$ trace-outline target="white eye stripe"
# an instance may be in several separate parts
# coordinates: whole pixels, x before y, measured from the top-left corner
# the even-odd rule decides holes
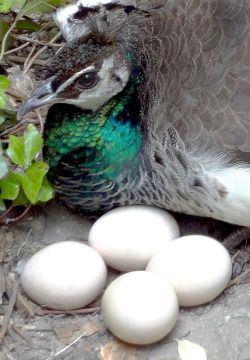
[[[90,66],[86,68],[78,72],[77,72],[68,79],[61,85],[59,87],[56,92],[57,94],[63,91],[70,85],[78,78],[82,75],[91,71],[95,71],[96,70],[94,66]]]

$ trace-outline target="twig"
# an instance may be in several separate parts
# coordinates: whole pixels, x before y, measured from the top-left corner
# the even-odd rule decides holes
[[[13,204],[5,211],[4,212],[0,217],[0,224],[1,224],[3,220],[3,223],[5,223],[4,220],[9,213],[13,210],[14,206]]]
[[[28,46],[30,44],[27,42],[23,44],[16,48],[14,48],[5,52],[4,55],[5,56],[12,53],[17,52],[17,51],[22,49]]]
[[[33,229],[32,231],[32,227],[25,236],[25,241],[21,243],[18,249],[16,256],[17,257],[19,258],[21,251],[26,245],[30,240],[30,236],[31,236]]]
[[[92,307],[94,308],[90,308],[71,310],[58,310],[40,309],[35,311],[35,314],[39,316],[54,315],[60,315],[62,314],[67,315],[84,314],[88,314],[96,312],[100,310],[100,307]]]
[[[49,42],[47,43],[43,41],[38,40],[26,37],[24,36],[17,35],[13,36],[13,37],[19,40],[24,41],[31,43],[32,43],[43,46],[60,47],[62,47],[65,43],[58,44]]]
[[[244,344],[242,344],[239,350],[234,359],[235,360],[236,360],[240,357],[239,356],[241,353],[244,346]]]
[[[40,134],[42,134],[43,136],[44,130],[44,120],[43,120],[41,115],[39,109],[35,109],[35,111],[39,120],[40,126]]]
[[[28,213],[32,206],[32,204],[29,204],[25,209],[19,216],[13,218],[5,218],[7,219],[1,218],[0,220],[0,224],[4,224],[8,225],[6,224],[17,222],[23,219],[27,213]],[[13,206],[14,207],[12,204],[11,207]],[[2,216],[3,217],[4,213]],[[4,216],[6,217],[6,215]],[[9,214],[9,211],[8,212]]]
[[[39,55],[45,51],[48,47],[48,45],[45,45],[44,47],[37,51],[37,53],[31,58],[30,62],[29,62],[24,70],[24,73],[26,73],[30,68]],[[50,44],[55,42],[61,35],[61,32],[58,32],[52,39],[50,42]]]
[[[56,353],[49,356],[46,360],[52,360],[54,359],[70,348],[72,346],[83,337],[86,333],[86,331],[78,337],[72,342],[68,345]]]
[[[23,339],[23,340],[30,345],[31,345],[31,341],[30,337],[24,335],[21,331],[21,330],[16,327],[17,326],[11,325],[11,329]]]
[[[54,331],[54,327],[50,325],[46,324],[46,325],[44,324],[40,325],[20,325],[18,326],[27,331],[42,331],[46,332],[44,331],[52,332]]]
[[[8,359],[9,360],[16,360],[16,359],[12,357],[12,355],[8,352],[6,351],[8,350],[4,350],[4,352],[6,356]]]
[[[34,53],[37,46],[36,44],[33,44],[32,48],[27,57],[24,63],[24,69],[26,68],[27,64],[28,64],[30,59]]]
[[[21,304],[22,307],[26,310],[29,315],[29,316],[34,317],[35,315],[35,314],[32,308],[26,300],[21,294],[21,293],[18,292],[17,297],[17,303]]]
[[[26,58],[26,57],[17,56],[13,55],[9,55],[5,58],[8,60],[8,59],[15,62],[23,64],[25,62]],[[48,61],[39,59],[35,59],[37,60],[33,61],[33,64],[38,65],[44,66],[45,65],[49,62]]]
[[[11,295],[9,299],[9,303],[4,317],[2,326],[0,332],[0,344],[1,344],[6,332],[8,328],[10,319],[13,311],[17,296],[17,285],[16,281],[13,281],[12,290]]]
[[[8,30],[5,34],[3,38],[2,43],[0,54],[0,63],[2,62],[6,47],[6,43],[9,36],[12,30],[15,28],[17,20],[18,20],[18,16],[17,16],[12,24]]]
[[[17,134],[19,132],[26,129],[27,125],[27,123],[31,123],[36,124],[38,123],[36,118],[34,121],[29,113],[29,119],[25,118],[19,122],[15,125],[12,126],[5,130],[1,133],[1,137],[6,136]],[[31,113],[32,115],[32,112]]]
[[[32,207],[32,204],[29,204],[23,212],[23,214],[22,212],[19,216],[12,219],[7,219],[6,225],[7,224],[17,222],[23,219],[28,212],[29,212]]]

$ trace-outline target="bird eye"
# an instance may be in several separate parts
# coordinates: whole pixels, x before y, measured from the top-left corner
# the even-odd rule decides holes
[[[81,75],[76,82],[78,86],[84,89],[93,88],[91,87],[95,86],[99,79],[97,73],[93,71],[92,71]]]

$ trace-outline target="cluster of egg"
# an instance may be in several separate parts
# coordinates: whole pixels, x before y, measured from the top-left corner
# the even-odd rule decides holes
[[[174,326],[178,316],[179,306],[194,306],[206,303],[217,297],[225,288],[231,277],[232,268],[230,256],[225,248],[218,242],[211,238],[199,235],[186,236],[180,237],[179,228],[174,218],[164,210],[143,206],[129,206],[110,211],[98,219],[91,229],[89,236],[89,246],[73,241],[67,241],[54,244],[47,247],[35,254],[27,263],[21,275],[21,284],[27,295],[39,304],[50,308],[68,310],[85,306],[93,301],[101,292],[105,285],[107,277],[107,270],[106,265],[125,273],[114,280],[105,290],[102,300],[102,312],[105,324],[110,331],[119,338],[129,343],[138,344],[149,344],[157,341],[166,336]]]

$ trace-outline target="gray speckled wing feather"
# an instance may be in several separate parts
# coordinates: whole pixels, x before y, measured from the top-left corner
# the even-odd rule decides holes
[[[169,0],[137,1],[121,0],[114,3],[129,5],[148,12],[151,16],[146,16],[139,12],[125,13],[115,8],[107,12],[110,25],[109,30],[116,32],[118,37],[125,43],[127,47],[139,51],[146,64],[145,81],[142,98],[142,104],[147,104],[144,115],[144,121],[159,134],[164,134],[169,127],[175,127],[189,152],[213,150],[227,154],[231,152],[237,154],[237,159],[249,161],[250,143],[250,103],[249,99],[250,89],[250,4],[248,0]],[[80,0],[77,5],[67,8],[67,18],[72,17],[65,28],[65,15],[61,9],[57,14],[56,19],[57,23],[63,31],[68,41],[91,31],[87,17],[91,15],[91,23],[96,18],[101,23],[99,10],[95,13],[85,11],[83,19],[72,20],[79,9],[80,4],[84,5],[89,2],[85,0]]]

